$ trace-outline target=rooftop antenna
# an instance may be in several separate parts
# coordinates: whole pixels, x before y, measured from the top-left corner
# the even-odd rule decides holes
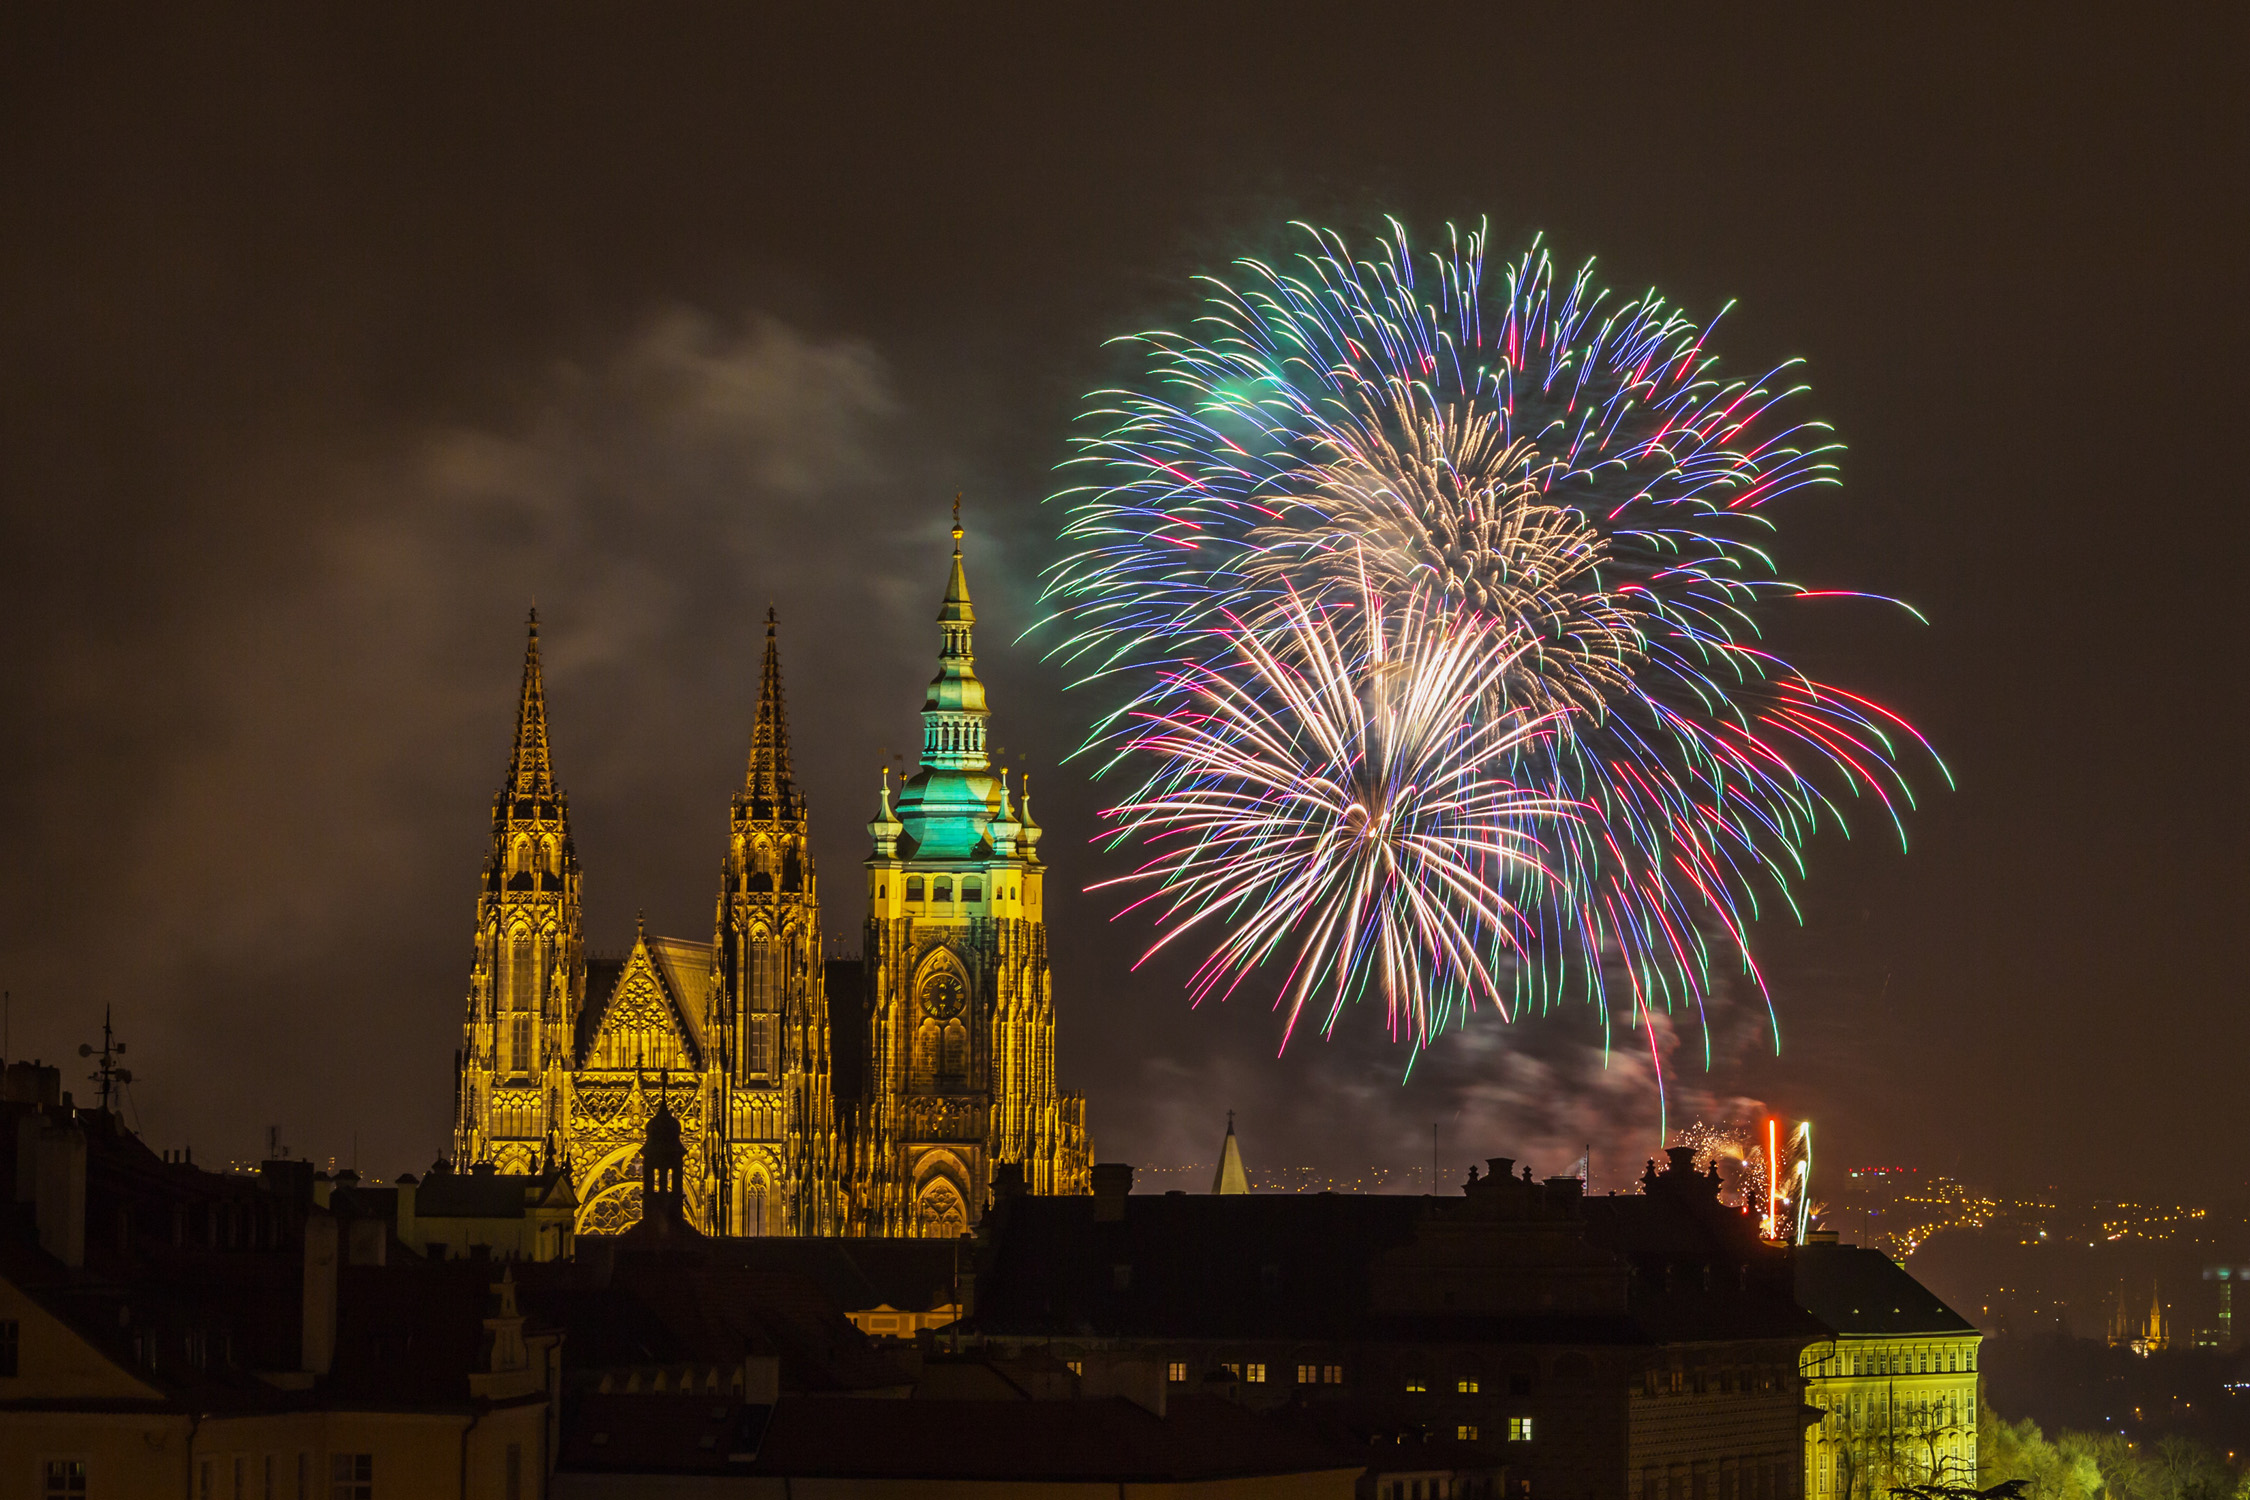
[[[98,1051],[90,1044],[82,1044],[78,1050],[81,1058],[98,1057],[97,1071],[88,1077],[99,1087],[100,1107],[105,1113],[111,1110],[113,1098],[120,1095],[123,1087],[133,1081],[133,1074],[115,1061],[126,1052],[126,1044],[114,1040],[109,1007],[105,1006],[102,1047]]]

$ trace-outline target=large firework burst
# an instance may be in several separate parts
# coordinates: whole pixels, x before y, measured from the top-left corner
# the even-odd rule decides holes
[[[1284,591],[1262,629],[1234,628],[1231,660],[1184,664],[1168,675],[1162,711],[1136,711],[1130,749],[1150,755],[1159,767],[1137,794],[1110,812],[1115,836],[1141,838],[1151,851],[1143,866],[1112,884],[1152,882],[1172,941],[1207,923],[1224,927],[1193,983],[1199,1000],[1277,954],[1287,958],[1285,1041],[1312,995],[1327,994],[1326,1026],[1348,999],[1371,987],[1384,996],[1393,1032],[1421,1036],[1461,983],[1495,998],[1505,992],[1493,966],[1523,942],[1522,892],[1537,903],[1554,877],[1541,833],[1574,817],[1576,809],[1511,778],[1559,716],[1484,708],[1526,647],[1504,626],[1431,609],[1420,595],[1331,612]]]
[[[1778,579],[1762,545],[1769,502],[1804,485],[1833,482],[1835,446],[1820,426],[1786,419],[1786,369],[1752,382],[1720,378],[1700,325],[1650,293],[1619,300],[1595,285],[1591,265],[1565,276],[1538,244],[1491,276],[1480,231],[1419,259],[1397,226],[1362,260],[1335,234],[1304,228],[1305,250],[1283,267],[1246,259],[1212,289],[1192,334],[1145,333],[1146,378],[1103,396],[1076,462],[1095,482],[1067,492],[1071,553],[1050,578],[1049,597],[1070,629],[1063,651],[1097,678],[1124,676],[1128,705],[1096,727],[1095,745],[1155,756],[1155,770],[1111,815],[1117,838],[1151,834],[1225,775],[1161,725],[1210,727],[1229,701],[1295,713],[1264,679],[1231,698],[1218,685],[1305,669],[1308,633],[1356,610],[1377,618],[1407,599],[1431,650],[1474,641],[1489,661],[1463,723],[1497,730],[1536,719],[1486,771],[1549,810],[1549,822],[1515,829],[1538,847],[1541,878],[1495,914],[1440,880],[1363,912],[1370,925],[1320,973],[1337,1007],[1374,973],[1394,1000],[1409,982],[1418,1042],[1479,1001],[1588,995],[1606,1019],[1701,1002],[1722,972],[1757,974],[1745,937],[1763,895],[1789,900],[1808,837],[1862,795],[1896,818],[1912,797],[1897,767],[1914,731],[1871,701],[1810,680],[1759,644],[1759,614],[1809,592]],[[1225,843],[1205,858],[1253,861],[1265,884],[1158,857],[1138,874],[1159,883],[1169,936],[1215,921],[1226,929],[1197,985],[1269,958],[1278,915],[1252,893],[1288,891],[1286,841]],[[1361,958],[1416,946],[1384,924],[1433,908],[1477,933],[1475,964],[1456,942],[1429,948],[1416,976]],[[1368,675],[1383,631],[1371,625],[1333,671]],[[1307,984],[1301,965],[1288,981],[1294,1017]]]

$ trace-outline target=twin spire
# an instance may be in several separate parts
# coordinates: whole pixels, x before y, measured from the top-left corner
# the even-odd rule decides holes
[[[778,804],[795,799],[776,635],[777,614],[769,607],[761,682],[745,777],[745,795]],[[549,742],[537,616],[535,608],[530,613],[516,733],[506,779],[507,795],[512,798],[553,798],[557,796]]]
[[[777,815],[784,815],[781,805],[795,800],[791,768],[784,699],[776,638],[777,614],[769,606],[759,698],[754,721],[744,787],[747,797],[773,804]]]
[[[528,638],[519,709],[519,721],[507,778],[508,793],[515,798],[553,798],[556,794],[549,746],[536,609],[528,617]]]

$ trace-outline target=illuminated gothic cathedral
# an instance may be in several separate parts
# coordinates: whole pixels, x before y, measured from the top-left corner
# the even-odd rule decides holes
[[[971,606],[956,528],[951,572],[942,608],[940,666],[925,698],[922,765],[892,799],[886,776],[871,834],[863,959],[825,961],[805,801],[793,783],[777,646],[771,615],[746,775],[731,804],[711,941],[655,937],[640,929],[623,959],[590,957],[582,937],[581,872],[550,751],[535,615],[507,781],[494,800],[492,843],[476,908],[476,943],[457,1078],[456,1162],[568,1178],[579,1233],[619,1233],[640,1217],[641,1145],[650,1117],[667,1105],[688,1148],[683,1197],[689,1219],[710,1234],[953,1235],[975,1219],[1001,1169],[1019,1170],[1033,1193],[1085,1193],[1090,1169],[1082,1096],[1057,1092],[1039,825],[988,761],[986,691],[974,672]]]

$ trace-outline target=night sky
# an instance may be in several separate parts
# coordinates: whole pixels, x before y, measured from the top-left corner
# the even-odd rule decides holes
[[[1760,1103],[1818,1122],[1823,1167],[1899,1161],[2002,1185],[2216,1198],[2243,1178],[2245,835],[2241,602],[2245,11],[1866,7],[1859,30],[1812,30],[1801,9],[1295,6],[799,13],[744,7],[266,7],[8,7],[0,23],[0,977],[13,996],[11,1056],[73,1052],[114,1005],[151,1143],[246,1157],[276,1122],[291,1148],[388,1177],[443,1149],[490,796],[505,766],[527,606],[541,610],[557,771],[571,794],[594,948],[624,947],[641,908],[652,930],[708,939],[730,788],[742,773],[764,611],[774,604],[830,932],[856,945],[877,767],[914,747],[957,488],[1002,759],[1031,772],[1055,889],[1113,871],[1085,842],[1098,794],[1064,758],[1094,710],[1026,640],[1059,515],[1045,507],[1081,394],[1122,371],[1105,338],[1187,316],[1192,274],[1285,246],[1295,216],[1367,234],[1393,213],[1425,237],[1488,216],[1502,248],[1544,231],[1561,256],[1704,313],[1737,300],[1716,345],[1737,374],[1804,356],[1818,415],[1847,442],[1843,489],[1799,494],[1778,515],[1785,575],[1907,598],[1930,625],[1867,606],[1822,607],[1784,644],[1819,675],[1877,694],[1932,735],[1960,781],[1930,792],[1903,857],[1876,825],[1816,843],[1804,925],[1763,924],[1783,1054],[1740,994],[1720,997],[1707,1072],[1690,1024],[1675,1037],[1672,1118]],[[1206,1162],[1233,1106],[1253,1165],[1399,1165],[1509,1153],[1558,1172],[1594,1141],[1596,1188],[1618,1184],[1655,1142],[1646,1071],[1603,1060],[1585,1011],[1461,1037],[1408,1082],[1373,1013],[1273,1060],[1278,1024],[1255,1003],[1190,1014],[1175,966],[1128,973],[1147,928],[1069,893],[1052,918],[1064,1085],[1088,1090],[1099,1157]]]

